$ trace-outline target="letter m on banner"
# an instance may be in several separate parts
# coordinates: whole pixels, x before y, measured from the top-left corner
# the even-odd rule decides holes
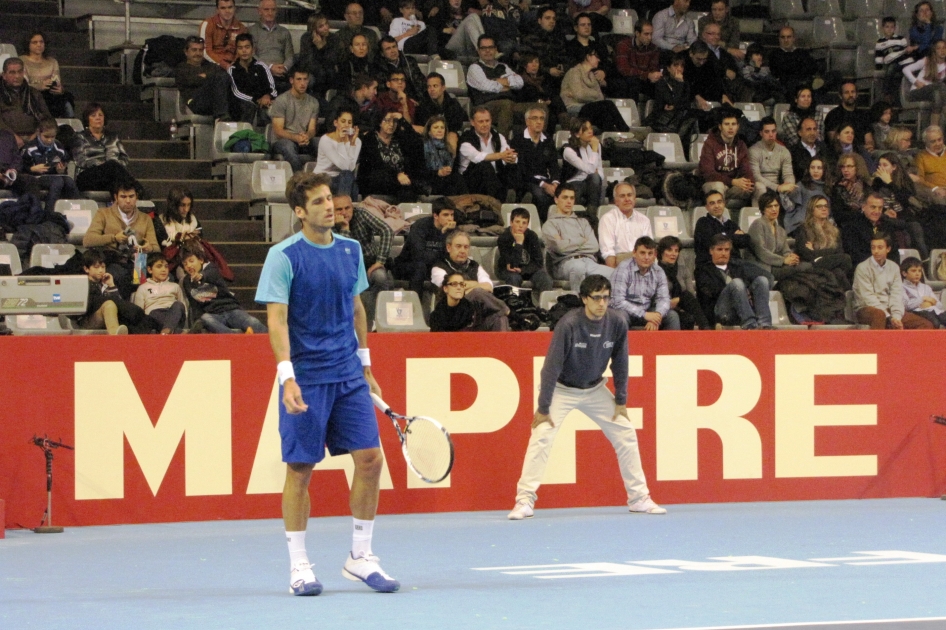
[[[232,494],[230,361],[187,361],[183,365],[156,424],[152,423],[123,362],[76,362],[75,367],[75,496],[76,500],[124,498],[124,443],[126,439],[152,491],[156,495],[181,440],[185,438],[185,490],[187,496]]]

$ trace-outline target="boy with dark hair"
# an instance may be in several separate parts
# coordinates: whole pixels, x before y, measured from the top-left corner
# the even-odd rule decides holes
[[[718,114],[719,120],[718,126],[710,132],[703,146],[699,159],[698,174],[704,179],[703,192],[717,191],[724,195],[727,205],[732,204],[738,208],[749,205],[754,187],[753,173],[750,166],[748,149],[744,141],[738,136],[740,111],[732,107],[721,107]]]
[[[77,324],[80,329],[106,329],[110,335],[125,335],[131,333],[148,333],[158,330],[160,325],[153,319],[147,316],[140,307],[123,300],[111,274],[106,269],[105,255],[98,249],[88,249],[83,254],[83,267],[89,279],[89,293],[87,310],[85,314],[75,318]]]
[[[903,78],[903,68],[914,61],[912,54],[918,47],[910,44],[908,38],[897,33],[897,22],[894,16],[885,16],[882,21],[882,30],[883,36],[879,38],[875,46],[875,70],[883,72],[882,95],[885,100],[890,103],[895,103],[898,98],[900,84]]]
[[[921,261],[914,257],[909,257],[902,261],[900,267],[903,280],[905,310],[928,320],[937,328],[946,327],[946,310],[940,300],[934,293],[931,287],[923,282],[923,266]]]
[[[434,264],[442,258],[445,252],[446,234],[456,228],[455,215],[456,208],[448,197],[442,197],[433,203],[432,216],[420,218],[412,225],[400,254],[394,261],[393,270],[395,278],[399,280],[407,280],[410,284],[410,290],[415,291],[420,297],[423,293],[424,283],[429,277]]]
[[[517,287],[522,286],[523,281],[530,281],[532,285],[532,295],[534,303],[538,303],[542,292],[552,289],[553,281],[545,269],[543,245],[538,235],[529,228],[530,214],[525,208],[517,207],[512,210],[509,219],[509,225],[498,238],[497,243],[499,256],[496,274],[502,282]]]
[[[22,148],[22,170],[38,178],[40,188],[47,190],[45,207],[48,212],[54,212],[57,199],[78,199],[80,195],[74,180],[66,174],[69,156],[64,147],[56,139],[58,128],[55,119],[45,118],[40,120],[37,126],[36,137]]]
[[[617,267],[613,276],[613,287],[611,301],[611,308],[622,314],[627,321],[628,327],[643,327],[648,331],[680,329],[680,320],[677,314],[671,307],[668,279],[662,268],[655,264],[657,243],[649,236],[642,236],[636,240],[631,257],[624,260]]]
[[[231,82],[230,115],[235,120],[246,122],[259,126],[264,126],[270,122],[268,111],[273,101],[278,95],[273,77],[267,65],[255,58],[254,39],[247,32],[236,36],[236,62],[227,68]]]
[[[149,316],[158,322],[161,334],[179,333],[185,320],[186,310],[186,305],[180,285],[174,282],[169,281],[169,265],[162,252],[153,252],[147,256],[147,267],[148,279],[140,285],[134,296],[134,304],[143,310]]]
[[[184,292],[187,296],[195,321],[192,332],[198,332],[206,328],[212,333],[233,334],[238,331],[250,334],[268,331],[267,327],[240,307],[236,298],[227,286],[215,264],[206,261],[206,255],[203,248],[195,247],[182,252],[182,265],[186,274],[181,283]]]

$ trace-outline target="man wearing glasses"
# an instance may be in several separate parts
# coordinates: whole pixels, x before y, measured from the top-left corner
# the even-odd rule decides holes
[[[409,124],[414,122],[417,102],[408,96],[406,89],[407,83],[405,73],[400,70],[392,70],[388,76],[386,83],[387,90],[378,94],[377,99],[377,105],[380,111],[400,113]]]
[[[199,36],[206,44],[204,55],[206,59],[226,70],[233,64],[236,58],[236,36],[247,32],[247,27],[234,17],[236,10],[234,0],[216,0],[217,13],[209,18],[203,21],[200,27]]]
[[[484,106],[489,110],[500,134],[508,138],[512,125],[514,112],[524,113],[530,104],[515,102],[519,99],[517,95],[524,85],[522,77],[504,64],[496,61],[497,49],[495,40],[488,36],[484,35],[477,40],[479,60],[469,67],[466,77],[471,100],[473,106]]]
[[[665,514],[666,510],[651,499],[641,464],[636,431],[627,414],[628,346],[627,322],[619,313],[608,308],[612,284],[604,276],[593,274],[583,279],[579,292],[584,308],[574,309],[562,317],[556,325],[541,373],[541,382],[537,408],[532,423],[532,431],[517,489],[516,505],[508,515],[508,520],[520,520],[533,517],[537,494],[555,437],[567,415],[574,409],[580,410],[593,420],[603,431],[615,450],[627,494],[629,512],[643,514]],[[610,362],[613,377],[614,395],[606,388],[607,380],[603,375]]]
[[[192,36],[185,41],[185,60],[175,68],[176,85],[181,90],[181,102],[195,114],[214,117],[218,120],[224,119],[229,120],[229,104],[230,82],[228,74],[215,64],[205,58],[205,43],[203,38]]]

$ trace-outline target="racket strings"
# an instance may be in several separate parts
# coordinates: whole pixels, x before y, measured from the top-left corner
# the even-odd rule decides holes
[[[453,455],[450,440],[442,428],[423,418],[417,418],[408,425],[405,431],[405,444],[406,454],[415,470],[423,477],[428,480],[439,481],[446,477],[452,467]]]

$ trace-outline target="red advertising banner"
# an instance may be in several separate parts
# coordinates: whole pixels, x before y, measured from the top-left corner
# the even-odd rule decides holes
[[[946,357],[936,350],[944,337],[936,332],[759,332],[631,333],[628,413],[637,424],[644,468],[653,497],[660,503],[825,499],[940,495],[946,488],[946,427],[931,422],[932,415],[946,415],[941,375],[946,374]],[[55,450],[53,502],[54,525],[84,525],[278,517],[284,468],[280,460],[274,362],[266,336],[4,338],[0,343],[5,374],[0,382],[0,499],[6,502],[6,527],[38,526],[46,503],[44,457],[31,438],[46,435],[76,448]],[[541,333],[371,334],[373,368],[388,402],[399,412],[436,417],[453,433],[457,459],[450,478],[434,487],[419,481],[406,469],[393,428],[378,414],[386,463],[382,478],[380,513],[509,509],[512,505],[530,429],[539,374],[550,335]],[[596,425],[575,411],[560,430],[539,495],[539,507],[621,505],[626,499],[612,449]],[[337,457],[319,464],[313,477],[313,516],[348,514],[349,457]]]

